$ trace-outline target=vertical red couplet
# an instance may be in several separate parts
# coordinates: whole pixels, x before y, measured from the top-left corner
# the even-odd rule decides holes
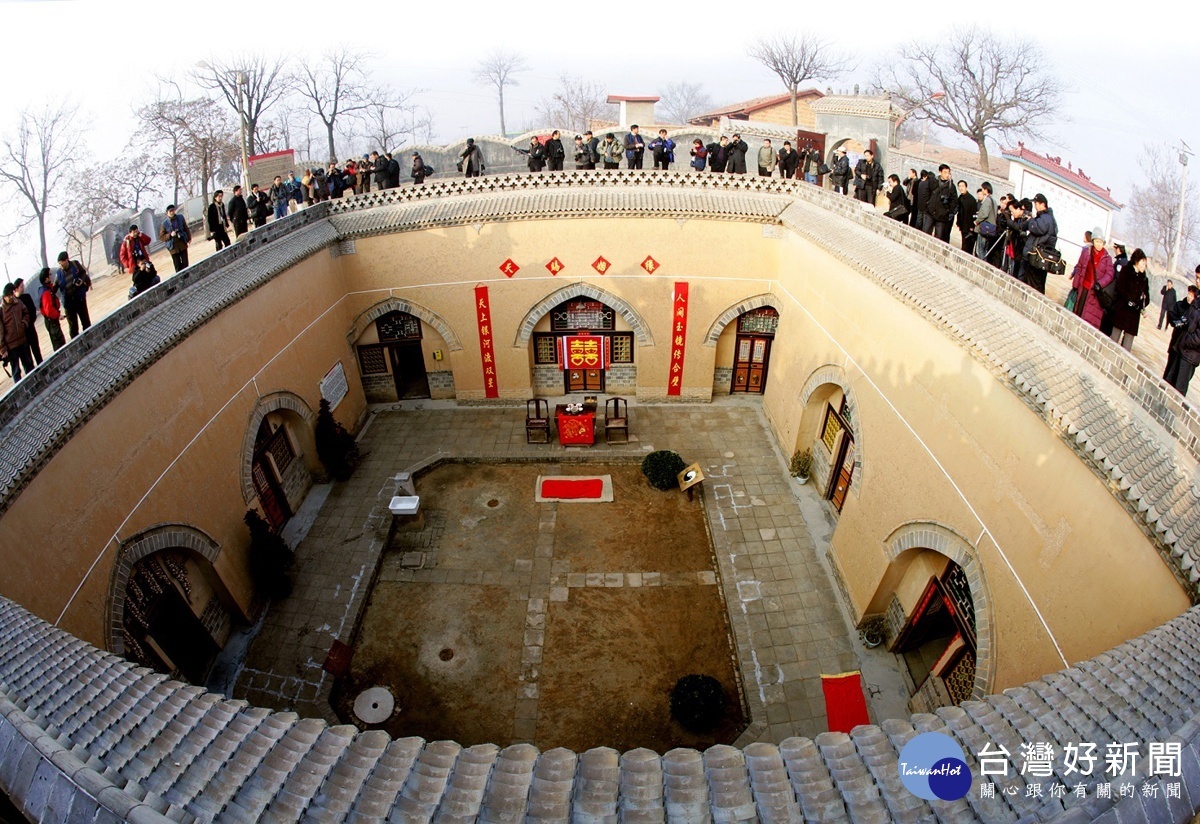
[[[688,282],[675,282],[672,309],[671,356],[668,381],[668,396],[680,396],[683,382],[688,300]]]
[[[475,286],[475,307],[479,331],[480,347],[485,393],[485,398],[498,398],[499,392],[493,342],[493,331],[490,312],[488,289],[485,285]]]

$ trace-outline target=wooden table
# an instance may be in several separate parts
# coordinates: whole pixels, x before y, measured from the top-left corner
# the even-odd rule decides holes
[[[595,411],[586,411],[576,414],[567,414],[565,404],[557,404],[555,410],[556,422],[560,444],[565,446],[572,445],[593,445],[595,441]]]

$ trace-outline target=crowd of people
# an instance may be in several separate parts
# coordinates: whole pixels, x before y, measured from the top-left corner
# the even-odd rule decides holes
[[[64,251],[58,255],[57,269],[43,268],[39,274],[35,300],[22,277],[5,285],[0,310],[0,358],[15,383],[43,360],[35,319],[41,315],[54,352],[66,344],[61,324],[62,317],[66,317],[71,338],[75,338],[91,325],[87,296],[92,287],[91,278],[82,263],[74,260]]]
[[[950,167],[943,163],[934,171],[909,169],[904,182],[895,173],[887,176],[869,148],[851,169],[845,147],[838,147],[827,165],[813,143],[795,149],[788,139],[776,150],[768,137],[753,156],[758,174],[813,182],[828,174],[834,191],[873,205],[880,191],[887,198],[886,216],[949,243],[953,226],[958,228],[963,249],[1044,295],[1047,272],[1066,273],[1057,249],[1058,226],[1045,194],[1022,200],[1006,193],[996,201],[991,183],[983,182],[972,196],[965,180],[954,181]],[[375,152],[345,162],[276,176],[267,189],[253,183],[247,196],[238,184],[226,204],[224,190],[216,191],[203,219],[206,235],[219,251],[255,227],[326,200],[400,186],[402,166],[392,152]],[[16,382],[42,361],[35,320],[40,314],[55,351],[66,343],[60,321],[65,316],[72,339],[91,325],[86,299],[92,283],[85,267],[62,252],[57,270],[43,269],[39,274],[35,300],[21,278],[5,286],[0,311],[0,357]],[[1072,285],[1066,308],[1130,351],[1143,313],[1150,303],[1147,256],[1140,248],[1127,256],[1121,243],[1110,254],[1101,228],[1085,233],[1083,250],[1071,273]],[[1200,267],[1196,268],[1196,280],[1179,299],[1170,280],[1162,289],[1159,328],[1167,323],[1172,333],[1164,379],[1184,395],[1200,360]],[[641,169],[648,153],[655,169],[670,170],[677,146],[664,129],[648,141],[634,124],[621,140],[610,132],[601,141],[590,130],[574,137],[573,157],[576,169]],[[706,144],[697,137],[690,146],[690,167],[697,172],[747,174],[749,146],[736,132]],[[134,223],[120,242],[118,257],[122,268],[131,278],[130,299],[161,282],[150,256],[151,238]],[[187,220],[170,204],[158,232],[177,272],[189,266],[188,249],[193,239]],[[530,172],[561,171],[567,154],[559,130],[543,140],[532,136],[528,148],[514,147],[527,158]],[[481,175],[486,168],[483,153],[473,139],[468,139],[456,166],[467,178]],[[413,150],[408,174],[417,186],[435,171]]]

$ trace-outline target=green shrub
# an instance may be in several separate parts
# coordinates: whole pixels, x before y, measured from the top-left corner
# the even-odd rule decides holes
[[[648,454],[643,461],[641,467],[643,473],[654,488],[665,491],[678,488],[677,475],[687,466],[677,453],[667,450],[659,450]]]
[[[256,589],[268,600],[281,600],[292,593],[292,581],[288,571],[294,563],[294,553],[280,536],[276,534],[255,509],[247,510],[244,520],[249,529],[251,541],[249,555],[250,573]]]
[[[691,731],[701,733],[710,731],[718,725],[724,716],[726,697],[720,682],[712,676],[695,674],[690,674],[679,679],[671,691],[671,713],[673,718],[685,728]]]
[[[791,475],[795,477],[809,477],[811,473],[813,462],[813,455],[811,449],[797,450],[792,456],[789,467]]]
[[[345,481],[351,476],[359,458],[357,442],[333,417],[327,400],[321,399],[314,433],[317,453],[319,458],[332,478],[338,481]]]

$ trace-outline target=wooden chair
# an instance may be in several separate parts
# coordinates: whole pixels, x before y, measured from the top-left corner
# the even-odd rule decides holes
[[[627,402],[624,398],[613,397],[606,400],[605,405],[605,419],[604,423],[605,439],[607,443],[613,443],[611,432],[624,432],[622,443],[628,443],[629,439],[628,426],[628,413]]]
[[[527,400],[526,427],[527,443],[550,443],[550,421],[548,401],[541,398]],[[540,438],[534,437],[540,434]]]

